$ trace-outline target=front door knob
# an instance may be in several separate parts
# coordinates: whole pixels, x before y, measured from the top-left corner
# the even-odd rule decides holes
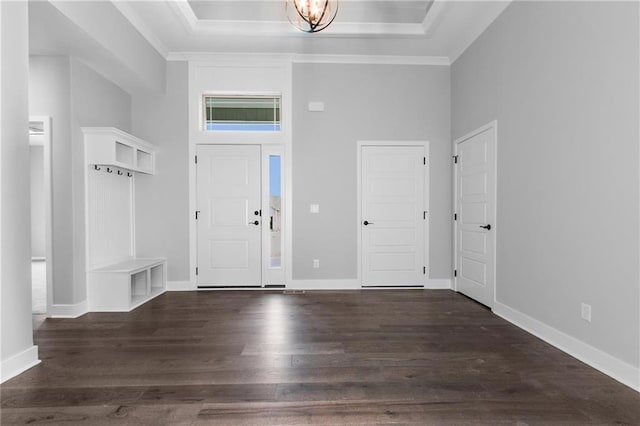
[[[487,230],[491,230],[491,226],[492,225],[488,224],[483,226],[482,225],[479,227]]]
[[[373,223],[366,220],[362,223],[366,226],[370,225],[368,224],[373,224]]]

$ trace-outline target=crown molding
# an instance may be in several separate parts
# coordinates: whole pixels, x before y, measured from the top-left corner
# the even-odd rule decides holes
[[[214,62],[220,63],[239,62],[250,63],[254,62],[263,63],[269,62],[276,63],[288,62],[293,63],[339,64],[386,65],[412,65],[435,66],[448,66],[452,63],[447,56],[403,56],[381,55],[338,55],[316,54],[293,54],[271,53],[219,53],[197,52],[168,52],[167,61]]]
[[[449,58],[444,56],[404,56],[382,55],[334,55],[312,54],[300,54],[293,56],[293,63],[318,63],[341,64],[372,64],[395,65],[426,65],[449,66],[450,62]]]

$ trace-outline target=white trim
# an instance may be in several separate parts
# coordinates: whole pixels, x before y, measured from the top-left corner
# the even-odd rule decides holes
[[[176,15],[180,17],[183,24],[187,30],[192,31],[195,27],[198,21],[198,19],[193,10],[189,4],[187,0],[174,0],[167,3],[171,6]]]
[[[51,311],[53,303],[53,265],[54,259],[52,230],[53,232],[53,215],[52,202],[53,198],[52,177],[52,118],[49,116],[29,116],[29,122],[43,122],[43,131],[41,140],[43,148],[44,176],[44,193],[45,237],[45,259],[46,274],[45,278],[46,282],[46,310],[47,316],[51,316]]]
[[[361,288],[359,280],[355,279],[319,279],[315,280],[292,280],[285,288],[289,290],[360,290]]]
[[[52,318],[76,318],[89,312],[88,308],[88,304],[87,300],[82,301],[82,302],[74,304],[52,304],[48,316]]]
[[[360,140],[356,142],[356,155],[357,193],[356,197],[357,207],[357,266],[357,280],[362,288],[362,228],[361,224],[362,216],[362,195],[361,191],[362,181],[362,148],[365,146],[419,146],[423,147],[424,155],[427,159],[425,167],[424,182],[424,201],[423,210],[427,211],[427,219],[424,224],[424,255],[423,264],[427,267],[424,279],[425,284],[429,280],[430,270],[429,256],[430,230],[429,226],[430,222],[430,142],[425,140],[403,141],[386,141],[388,140],[374,141]]]
[[[446,289],[451,290],[452,288],[452,279],[427,279],[424,288],[427,289],[433,290]]]
[[[433,1],[422,22],[421,25],[423,29],[423,34],[428,37],[431,37],[442,20],[444,13],[443,13],[447,6],[447,2],[443,0],[433,0]]]
[[[35,366],[41,362],[38,358],[38,346],[34,345],[4,360],[0,364],[0,384],[14,377]]]
[[[176,291],[193,291],[197,290],[197,287],[195,287],[188,281],[167,281],[166,284],[166,290],[167,292]]]
[[[493,310],[495,314],[572,356],[635,390],[640,392],[640,369],[598,349],[565,333],[502,303],[496,301]]]
[[[189,278],[192,288],[197,288],[197,278],[195,274],[197,263],[197,226],[193,215],[197,207],[197,182],[195,158],[197,145],[217,144],[228,145],[245,145],[276,146],[282,149],[283,160],[281,164],[282,175],[283,219],[284,249],[283,264],[285,285],[292,280],[292,183],[292,157],[293,69],[290,55],[278,55],[215,54],[203,56],[204,61],[188,61],[189,91],[189,153],[188,157],[189,183],[189,209],[187,218],[189,225],[189,260],[190,267]],[[191,87],[196,78],[198,68],[280,68],[285,81],[279,91],[271,91],[267,93],[278,93],[282,96],[281,111],[281,131],[267,139],[263,132],[228,132],[223,137],[215,132],[208,132],[205,137],[199,126],[195,125],[193,117],[195,107],[199,118],[201,108],[194,100],[202,100],[202,93]],[[216,88],[215,93],[221,93]],[[232,93],[239,93],[236,89]],[[257,93],[253,91],[243,93]]]
[[[162,41],[158,38],[153,30],[147,25],[145,20],[140,18],[139,14],[135,12],[129,1],[112,1],[113,6],[119,11],[153,48],[166,60],[169,51]]]
[[[238,52],[232,53],[186,52],[169,52],[166,56],[167,61],[222,62],[234,62],[241,61],[246,64],[250,63],[281,62],[304,63],[349,64],[411,65],[450,66],[451,62],[447,56],[412,56],[390,55],[345,55],[323,54],[297,54],[275,53],[246,53]]]
[[[299,54],[293,56],[293,63],[321,63],[344,64],[377,64],[400,65],[423,65],[450,66],[449,58],[444,56],[408,56],[386,55],[339,55],[317,54]]]
[[[493,291],[492,304],[497,303],[497,254],[498,232],[497,220],[498,178],[497,170],[498,150],[498,124],[496,119],[489,123],[478,128],[453,141],[453,155],[458,156],[458,145],[462,142],[493,128],[494,132],[494,157],[493,161],[494,165],[494,187],[493,185],[494,196],[493,217],[489,218],[494,234],[493,257]],[[458,269],[458,260],[457,253],[458,249],[457,232],[458,221],[452,219],[453,235],[453,266],[454,270]],[[453,204],[452,213],[457,214],[457,187],[458,182],[457,169],[457,164],[453,164],[452,170],[453,194],[452,202]],[[457,291],[457,278],[455,275],[452,280],[452,289]]]

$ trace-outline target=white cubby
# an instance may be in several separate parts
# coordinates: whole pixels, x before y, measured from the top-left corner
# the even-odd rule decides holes
[[[166,288],[166,263],[164,259],[140,259],[136,257],[135,240],[135,185],[137,173],[155,174],[155,151],[152,145],[136,137],[112,127],[81,128],[85,136],[85,201],[87,301],[89,311],[108,312],[127,312],[163,293]]]
[[[85,152],[87,164],[92,165],[96,165],[111,166],[137,172],[148,174],[154,174],[155,170],[155,151],[152,145],[141,139],[113,127],[84,127],[82,130],[85,136]]]
[[[99,312],[119,312],[132,310],[165,291],[166,287],[165,272],[166,263],[164,259],[132,259],[92,270],[88,272],[88,302],[90,311]]]

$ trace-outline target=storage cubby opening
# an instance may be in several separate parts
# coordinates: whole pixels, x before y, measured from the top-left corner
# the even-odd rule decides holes
[[[146,296],[147,292],[147,271],[145,270],[131,275],[131,293],[132,299],[138,296]]]
[[[137,168],[141,170],[148,171],[152,171],[153,166],[152,161],[152,154],[149,153],[138,149],[136,152],[137,152]]]
[[[163,280],[164,270],[163,265],[158,265],[150,268],[150,281],[152,289],[160,289],[164,287],[164,278]]]
[[[120,142],[116,141],[115,145],[116,153],[116,161],[128,165],[133,165],[134,153],[134,148],[130,146]]]

